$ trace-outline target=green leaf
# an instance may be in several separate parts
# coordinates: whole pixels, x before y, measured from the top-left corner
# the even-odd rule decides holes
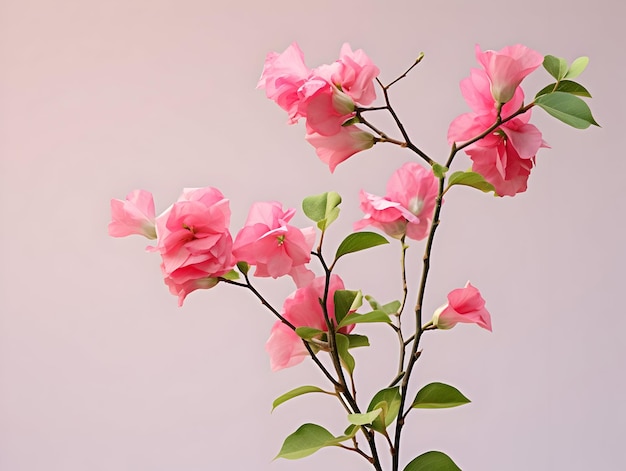
[[[366,295],[365,298],[368,302],[370,306],[373,310],[382,310],[382,305],[374,298],[370,295]]]
[[[342,241],[337,250],[335,256],[335,261],[344,255],[356,252],[380,245],[389,243],[386,238],[376,233],[370,232],[357,232],[349,235]]]
[[[307,197],[303,200],[302,207],[305,215],[315,222],[320,230],[324,231],[339,215],[339,205],[341,202],[341,196],[337,193],[332,191],[321,194]]]
[[[336,321],[340,324],[344,318],[350,311],[354,311],[359,308],[362,303],[362,295],[360,291],[342,290],[336,290],[334,294],[335,316]]]
[[[296,327],[295,333],[301,338],[305,340],[309,340],[316,337],[320,336],[321,334],[325,334],[325,332],[319,329],[304,326],[302,327]]]
[[[448,187],[455,185],[463,185],[472,187],[484,192],[488,192],[493,191],[495,194],[495,189],[493,185],[486,181],[483,176],[478,173],[470,171],[457,171],[452,174],[449,179]]]
[[[347,336],[337,333],[336,336],[336,341],[337,351],[341,360],[343,364],[350,374],[352,374],[354,370],[355,366],[355,361],[353,356],[349,352],[350,342]]]
[[[372,411],[382,407],[382,412],[372,423],[372,428],[379,432],[384,433],[386,429],[395,419],[399,413],[401,398],[398,385],[395,387],[382,389],[382,390],[375,394],[370,403],[367,410]]]
[[[535,98],[558,91],[569,93],[573,95],[586,97],[590,98],[591,96],[587,89],[581,85],[575,82],[568,80],[562,80],[561,82],[548,85],[541,90],[536,94]]]
[[[445,174],[449,169],[446,167],[435,162],[435,163],[432,164],[432,170],[435,177],[439,178],[443,178]]]
[[[315,424],[307,423],[298,428],[297,430],[286,438],[278,454],[274,459],[279,458],[292,459],[299,459],[310,455],[322,448],[328,446],[332,446],[337,444],[336,438],[325,428]]]
[[[400,301],[396,300],[382,306],[380,309],[384,312],[389,315],[398,315],[401,305]]]
[[[277,407],[282,404],[293,398],[306,394],[315,392],[319,392],[327,394],[333,394],[315,386],[301,386],[290,391],[280,396],[273,401],[272,407],[272,411]]]
[[[360,428],[359,426],[352,424],[348,426],[344,432],[344,436],[346,436],[350,438],[354,437],[358,432]]]
[[[354,334],[347,334],[346,337],[348,338],[349,342],[349,349],[361,347],[365,347],[370,345],[368,337],[364,335]]]
[[[378,323],[382,322],[390,324],[391,320],[385,312],[376,310],[365,314],[352,313],[347,315],[343,319],[338,325],[339,328],[349,325],[361,323]]]
[[[550,94],[541,96],[535,100],[535,103],[542,108],[549,114],[569,125],[578,129],[585,129],[591,125],[599,125],[594,119],[588,105],[581,99],[571,94],[562,92],[555,92]]]
[[[243,275],[246,275],[248,272],[250,267],[248,263],[244,261],[239,261],[241,262],[237,262],[236,266]]]
[[[583,56],[574,60],[564,78],[575,78],[581,74],[586,68],[589,62],[589,57]]]
[[[564,78],[568,70],[567,62],[565,59],[556,57],[551,55],[546,55],[544,58],[543,65],[546,70],[558,81]]]
[[[413,408],[424,408],[428,409],[445,408],[457,407],[471,402],[468,398],[463,395],[458,389],[446,384],[438,382],[434,382],[423,387],[417,394],[412,405]]]
[[[365,298],[368,302],[370,306],[373,310],[377,310],[382,311],[389,315],[397,315],[401,305],[400,301],[396,300],[390,302],[384,305],[382,305],[371,296],[366,294]]]
[[[443,453],[438,451],[429,451],[419,456],[406,465],[403,471],[461,471],[461,469],[454,463],[450,457]]]
[[[373,420],[377,418],[382,411],[382,407],[373,411],[366,413],[352,414],[348,414],[348,420],[351,424],[359,426],[362,425],[371,424]]]

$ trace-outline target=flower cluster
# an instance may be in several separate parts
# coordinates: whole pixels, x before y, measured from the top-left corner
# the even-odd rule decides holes
[[[113,199],[111,203],[112,221],[109,225],[109,234],[114,237],[122,237],[135,234],[158,240],[156,246],[148,246],[147,251],[160,253],[162,260],[161,267],[165,282],[172,293],[178,296],[181,306],[188,294],[195,290],[212,288],[231,271],[237,262],[244,261],[255,267],[255,276],[275,278],[289,274],[298,286],[306,284],[314,278],[314,273],[304,266],[310,261],[310,254],[315,238],[313,228],[299,229],[288,224],[295,213],[294,209],[283,210],[278,202],[254,203],[245,225],[239,232],[234,242],[229,230],[230,214],[229,202],[218,189],[209,187],[196,189],[185,189],[177,202],[155,218],[153,195],[145,190],[135,190],[128,195],[125,201]]]
[[[470,402],[457,388],[440,382],[424,385],[411,400],[409,380],[421,353],[420,340],[426,331],[450,329],[460,323],[474,324],[491,332],[491,317],[480,291],[470,283],[449,292],[447,299],[425,323],[426,290],[436,232],[448,203],[447,191],[459,184],[505,197],[524,192],[539,149],[546,146],[540,131],[530,123],[531,107],[538,106],[565,123],[582,129],[596,123],[581,96],[591,96],[583,86],[571,80],[583,71],[589,59],[581,57],[568,66],[566,59],[538,54],[522,44],[484,52],[476,45],[476,58],[482,68],[473,69],[461,83],[461,92],[472,111],[459,116],[449,125],[448,138],[451,148],[446,160],[433,159],[413,142],[391,104],[389,89],[422,60],[423,54],[401,76],[384,86],[378,79],[379,70],[364,52],[343,44],[338,61],[309,70],[296,42],[281,53],[272,52],[267,56],[258,86],[287,113],[290,125],[304,119],[307,140],[332,173],[339,163],[377,143],[396,145],[414,152],[419,161],[404,163],[388,179],[384,197],[360,190],[360,208],[365,215],[353,225],[354,230],[339,243],[331,260],[323,243],[327,229],[339,216],[341,196],[333,191],[305,198],[301,208],[320,230],[318,247],[315,227],[299,228],[291,224],[296,212],[276,201],[255,202],[235,237],[231,237],[229,202],[216,187],[185,189],[177,201],[157,217],[152,194],[141,189],[129,193],[125,200],[111,200],[110,236],[121,237],[137,234],[157,242],[146,249],[161,255],[161,269],[166,284],[181,306],[189,293],[221,284],[247,289],[277,318],[266,343],[272,371],[297,365],[309,356],[333,386],[328,391],[315,386],[300,386],[274,400],[274,407],[294,397],[313,392],[335,395],[347,412],[350,425],[339,438],[317,424],[305,424],[287,438],[277,457],[302,458],[324,447],[338,445],[356,452],[381,471],[376,434],[382,434],[391,446],[389,428],[395,421],[394,442],[390,449],[393,470],[400,470],[399,447],[404,423],[411,409],[456,407]],[[339,258],[390,242],[382,235],[360,229],[370,226],[399,241],[402,297],[384,304],[357,290],[347,290],[336,270]],[[371,399],[367,411],[358,402],[354,371],[356,362],[349,349],[370,346],[367,335],[351,333],[361,322],[389,325],[397,335],[398,361],[390,371],[393,376]],[[415,285],[415,322],[402,322],[410,291],[407,239],[424,241],[421,277]],[[291,277],[297,289],[283,301],[282,310],[276,308],[251,282],[251,277]],[[532,102],[525,105],[521,81],[541,64],[556,81],[539,90]],[[415,457],[404,469],[459,469],[445,453],[433,451]],[[369,115],[388,111],[400,139],[380,130]],[[472,159],[472,171],[450,171],[461,149]],[[374,106],[376,81],[383,91],[385,106]],[[361,449],[355,436],[361,431],[370,451]],[[372,310],[359,314],[365,298]],[[381,269],[376,265],[373,275],[380,277]],[[315,262],[321,277],[310,267]],[[331,358],[318,358],[323,351]]]
[[[465,151],[473,161],[472,170],[480,174],[495,187],[496,193],[501,196],[512,196],[526,190],[528,177],[533,166],[537,151],[546,145],[539,130],[533,125],[528,123],[531,116],[531,110],[507,120],[524,105],[524,93],[519,85],[524,77],[541,65],[543,58],[540,54],[521,45],[503,48],[500,52],[490,51],[483,52],[476,45],[476,56],[483,69],[472,69],[469,77],[461,81],[461,91],[472,111],[456,118],[449,127],[448,140],[450,144],[468,141],[480,135],[494,125],[498,119],[502,119],[503,123],[483,138],[467,147]]]
[[[319,303],[324,297],[326,277],[317,277],[308,266],[316,236],[313,227],[301,229],[289,224],[295,213],[294,209],[285,210],[279,202],[257,202],[251,206],[247,220],[233,241],[229,231],[230,215],[229,202],[218,189],[208,188],[185,189],[179,199],[159,216],[155,216],[153,195],[145,190],[135,190],[128,195],[125,201],[111,199],[112,220],[109,226],[109,234],[114,237],[123,237],[135,234],[156,240],[156,245],[147,247],[147,251],[159,253],[162,259],[161,268],[166,284],[182,305],[187,295],[198,289],[208,289],[227,279],[238,261],[255,267],[254,276],[275,278],[290,275],[298,288],[284,303],[282,316],[291,326],[282,321],[276,321],[267,344],[272,369],[276,370],[300,363],[308,353],[300,337],[294,332],[293,327],[310,327],[324,332],[328,330],[325,314],[334,322],[334,293],[345,288],[340,276],[332,275],[328,281],[326,310]],[[437,192],[437,181],[432,172],[416,163],[406,163],[394,173],[388,182],[386,197],[379,197],[361,191],[361,208],[366,216],[355,224],[355,230],[371,225],[396,238],[408,237],[417,240],[423,239],[430,229]],[[462,310],[454,322],[476,322],[480,325],[488,314],[484,309],[480,322]],[[355,325],[339,328],[338,333],[348,334]],[[448,328],[453,325],[441,323],[441,328]]]
[[[306,140],[315,147],[317,154],[322,161],[329,165],[331,172],[335,170],[336,166],[357,152],[371,148],[374,144],[374,136],[351,123],[355,117],[357,105],[367,106],[373,102],[376,97],[374,86],[374,80],[380,71],[362,50],[353,51],[348,43],[342,46],[339,59],[332,64],[310,69],[304,64],[304,56],[297,44],[293,43],[281,54],[273,52],[267,55],[262,75],[257,86],[265,89],[267,97],[273,100],[289,114],[288,122],[293,124],[303,117],[306,121]]]

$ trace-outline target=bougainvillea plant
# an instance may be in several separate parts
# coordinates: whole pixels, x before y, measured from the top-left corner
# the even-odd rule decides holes
[[[124,201],[112,199],[109,234],[115,238],[138,234],[157,242],[147,250],[161,254],[161,269],[166,284],[181,306],[187,295],[196,290],[229,285],[249,290],[276,319],[266,344],[272,371],[295,366],[308,358],[317,365],[329,383],[324,387],[304,385],[279,396],[273,403],[274,408],[295,397],[312,393],[334,395],[345,411],[345,431],[337,436],[318,424],[306,423],[285,439],[277,458],[300,459],[329,446],[337,446],[356,453],[378,471],[389,461],[392,471],[459,470],[452,458],[440,451],[425,451],[401,464],[402,429],[413,409],[457,407],[471,402],[455,387],[437,381],[418,388],[411,382],[420,353],[420,341],[424,333],[452,328],[459,323],[470,323],[491,331],[491,317],[479,289],[470,283],[453,289],[433,313],[423,312],[433,242],[441,217],[445,194],[459,184],[502,197],[524,193],[539,150],[547,146],[538,128],[529,122],[533,108],[538,107],[570,126],[581,129],[597,124],[583,98],[591,96],[586,88],[573,80],[587,67],[588,59],[581,56],[570,64],[564,59],[539,53],[519,44],[488,52],[476,46],[477,67],[459,84],[470,111],[455,118],[448,128],[449,155],[436,159],[426,154],[412,140],[391,104],[390,89],[424,59],[422,53],[399,78],[385,85],[379,80],[379,69],[364,52],[343,44],[338,61],[312,69],[306,66],[303,53],[295,42],[282,53],[268,53],[258,86],[287,113],[290,125],[304,119],[307,141],[332,173],[341,162],[380,143],[400,146],[414,153],[417,161],[404,164],[391,175],[384,197],[361,190],[359,197],[363,218],[354,222],[354,232],[346,236],[329,258],[323,235],[339,215],[340,195],[334,191],[304,198],[301,210],[317,227],[300,228],[289,223],[297,211],[273,200],[253,203],[244,226],[231,236],[229,200],[215,187],[185,189],[179,199],[157,217],[151,193],[140,189],[130,192]],[[339,258],[386,243],[395,238],[401,249],[402,298],[382,304],[357,289],[347,289],[336,268]],[[357,401],[352,348],[369,346],[368,338],[357,331],[361,323],[377,323],[397,333],[398,367],[392,378],[381,378],[382,388],[365,402]],[[274,307],[254,285],[254,277],[286,277],[292,278],[296,290],[284,300],[282,308]],[[425,242],[420,280],[408,281],[406,267],[407,239]],[[542,64],[553,80],[528,100],[519,84]],[[376,112],[390,113],[400,137],[392,138],[369,119]],[[471,159],[471,171],[449,171],[461,150]],[[402,320],[407,314],[414,317],[414,327],[408,330]],[[417,298],[410,303],[408,286],[416,286]],[[382,95],[382,104],[375,105],[377,89]],[[391,456],[383,459],[383,450]]]

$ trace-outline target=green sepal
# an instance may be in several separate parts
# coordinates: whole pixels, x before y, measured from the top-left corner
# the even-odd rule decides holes
[[[303,200],[302,205],[303,211],[307,217],[317,223],[317,227],[324,232],[330,224],[337,219],[340,209],[338,207],[342,200],[340,195],[334,191],[330,191],[319,195],[315,195],[307,197]]]
[[[303,458],[312,454],[324,447],[334,446],[353,437],[347,436],[334,437],[330,432],[323,427],[315,424],[308,423],[303,425],[285,439],[280,451],[274,459],[281,458],[289,459],[293,460]]]
[[[239,271],[244,275],[245,275],[249,272],[250,266],[247,262],[243,261],[239,261],[236,265]]]
[[[446,167],[435,162],[432,165],[432,170],[435,177],[440,179],[444,177],[446,172],[449,170],[448,167]]]
[[[584,97],[591,98],[591,95],[585,87],[578,83],[570,80],[562,80],[562,81],[548,85],[542,89],[536,94],[535,98],[552,93],[558,91]]]
[[[449,456],[444,453],[437,451],[429,451],[419,456],[407,464],[403,471],[462,471],[452,460]]]
[[[368,313],[363,314],[353,313],[346,315],[343,319],[338,325],[338,329],[339,328],[349,325],[361,323],[390,323],[391,321],[388,314],[379,310],[375,310]]]
[[[349,353],[350,342],[347,336],[339,333],[335,335],[337,351],[342,363],[347,370],[351,375],[354,371],[355,365],[355,360],[353,356]]]
[[[429,409],[450,408],[460,406],[471,402],[468,398],[463,395],[460,391],[452,386],[438,382],[433,382],[420,389],[415,398],[412,404],[411,408],[422,408]]]
[[[386,429],[396,418],[400,409],[401,396],[397,385],[396,387],[386,388],[376,393],[370,402],[367,411],[372,411],[382,407],[382,411],[378,417],[372,422],[372,429],[381,433],[384,433]]]
[[[363,250],[380,245],[387,244],[389,243],[387,239],[381,235],[373,232],[363,231],[365,232],[358,232],[350,234],[342,241],[337,249],[335,256],[335,262],[341,257],[347,254]]]
[[[358,124],[361,122],[357,115],[353,117],[345,122],[340,126],[345,127],[353,125]]]
[[[540,96],[535,100],[535,104],[543,109],[549,114],[563,122],[577,129],[585,129],[592,125],[599,126],[593,117],[588,105],[581,99],[571,94],[563,92],[556,92]]]
[[[585,56],[581,56],[574,60],[564,78],[575,78],[579,76],[586,68],[589,62],[589,58]]]
[[[230,270],[230,271],[220,276],[220,278],[226,279],[227,280],[236,280],[240,278],[240,275],[234,270]]]
[[[448,188],[454,185],[462,185],[472,187],[484,192],[495,192],[495,189],[493,185],[485,180],[483,176],[478,173],[470,171],[456,171],[449,177]]]
[[[308,386],[301,386],[285,393],[274,400],[272,406],[272,411],[277,407],[282,404],[293,398],[306,394],[310,393],[317,392],[328,394],[334,394],[315,386]]]
[[[370,424],[379,416],[382,411],[381,407],[370,412],[364,413],[352,414],[348,414],[347,418],[350,423],[357,426],[365,425]]]
[[[557,57],[550,55],[546,55],[543,62],[543,66],[549,74],[553,76],[557,81],[559,81],[564,78],[568,70],[568,65],[566,60],[562,58]]]

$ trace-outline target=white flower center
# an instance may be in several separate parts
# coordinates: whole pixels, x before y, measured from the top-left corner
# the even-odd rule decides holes
[[[424,205],[424,201],[420,199],[416,196],[409,201],[409,206],[407,209],[416,216],[420,214]]]

